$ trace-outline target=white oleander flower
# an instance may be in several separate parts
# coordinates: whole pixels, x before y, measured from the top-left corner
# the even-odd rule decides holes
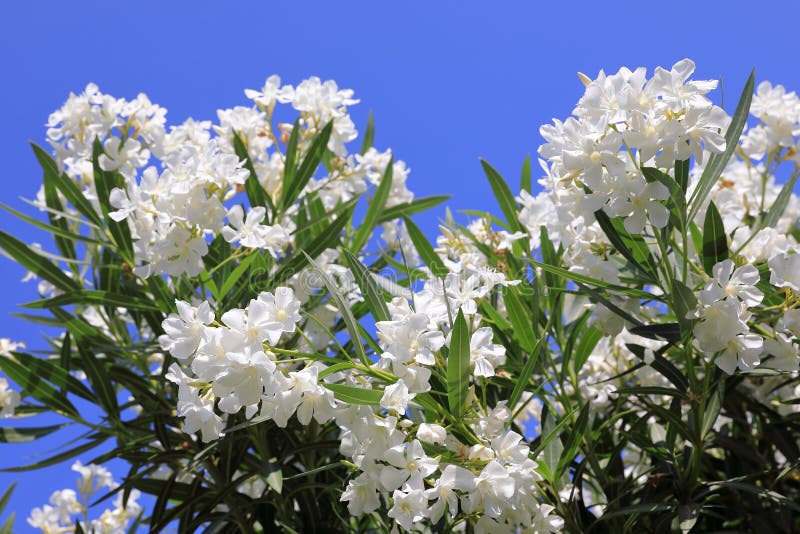
[[[698,300],[705,305],[710,305],[717,301],[729,298],[737,298],[749,306],[757,306],[763,299],[763,292],[755,287],[761,278],[757,268],[749,263],[735,269],[733,260],[727,259],[713,266],[712,272],[713,276],[706,284],[703,290],[698,292]]]

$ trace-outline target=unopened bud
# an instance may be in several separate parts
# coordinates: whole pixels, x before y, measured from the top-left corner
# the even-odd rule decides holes
[[[581,72],[578,72],[577,74],[581,82],[584,86],[586,86],[590,85],[592,81],[588,76]]]

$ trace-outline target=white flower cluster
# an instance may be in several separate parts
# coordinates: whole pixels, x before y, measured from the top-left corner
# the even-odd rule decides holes
[[[91,83],[81,95],[72,94],[62,108],[50,115],[48,135],[57,160],[99,210],[92,163],[92,143],[98,138],[105,151],[98,162],[102,170],[118,172],[124,178],[124,187],[112,189],[109,201],[115,210],[109,215],[118,222],[126,220],[134,242],[135,274],[144,277],[161,274],[197,276],[203,269],[202,257],[207,254],[209,240],[220,234],[228,241],[246,248],[262,248],[277,257],[283,249],[292,245],[297,205],[287,206],[277,219],[264,224],[268,212],[260,205],[245,211],[241,205],[226,206],[226,202],[244,191],[249,172],[235,150],[234,136],[238,136],[246,148],[258,181],[274,202],[281,197],[286,154],[279,147],[289,141],[292,125],[273,125],[276,103],[289,104],[300,114],[296,162],[304,159],[315,137],[330,120],[334,123],[328,145],[333,154],[329,175],[311,179],[299,197],[316,194],[327,210],[366,191],[369,184],[378,184],[392,158],[391,151],[380,152],[372,148],[363,154],[349,155],[344,145],[358,135],[345,108],[356,103],[351,90],[340,90],[333,81],[322,82],[314,76],[295,87],[281,84],[278,76],[271,76],[261,91],[247,90],[246,94],[255,105],[218,111],[218,124],[190,119],[167,130],[164,108],[152,105],[144,94],[130,102],[103,94]],[[393,179],[387,207],[412,201],[414,196],[405,186],[408,170],[402,160],[393,163]],[[394,221],[385,223],[386,232],[397,226]],[[44,207],[42,190],[38,202]]]
[[[54,492],[50,497],[49,504],[33,509],[27,521],[31,526],[47,533],[74,532],[77,520],[84,532],[111,534],[125,534],[128,530],[130,521],[142,514],[142,507],[136,502],[140,495],[139,490],[132,490],[127,500],[127,504],[123,504],[123,494],[119,493],[114,501],[114,508],[105,510],[99,517],[88,522],[88,509],[94,495],[103,489],[113,490],[118,487],[109,471],[102,466],[91,464],[85,466],[78,460],[71,468],[80,474],[77,484],[78,490],[65,489]]]
[[[287,376],[276,366],[275,355],[270,351],[265,352],[264,343],[276,345],[284,333],[293,333],[297,322],[301,319],[299,311],[300,304],[291,288],[279,287],[274,293],[263,292],[244,309],[229,310],[221,316],[222,326],[209,326],[215,321],[208,302],[203,302],[196,308],[185,302],[177,301],[179,315],[174,314],[165,320],[163,326],[166,333],[159,338],[162,348],[181,360],[189,360],[193,376],[187,375],[176,362],[170,368],[166,378],[179,385],[178,413],[184,418],[184,430],[190,434],[200,430],[204,441],[210,441],[220,436],[224,426],[223,418],[215,413],[215,400],[223,413],[234,414],[244,408],[248,419],[257,413],[259,402],[263,413],[273,408],[272,417],[284,426],[288,418],[298,409],[299,417],[313,411],[319,396],[333,405],[333,395],[316,385],[316,368],[312,367]],[[318,407],[316,417],[323,422],[330,418],[323,418]]]
[[[505,348],[494,343],[491,328],[481,326],[476,301],[488,295],[495,286],[509,284],[504,275],[488,269],[482,260],[464,253],[459,262],[443,257],[451,271],[443,280],[433,278],[407,297],[395,297],[389,304],[391,319],[375,323],[382,352],[371,368],[356,367],[331,374],[322,356],[305,365],[304,358],[280,359],[279,355],[296,353],[276,347],[285,333],[294,334],[300,321],[300,302],[291,289],[282,287],[253,299],[246,309],[227,310],[217,324],[207,301],[195,306],[178,301],[178,313],[165,320],[161,346],[192,369],[190,376],[176,362],[166,377],[179,385],[178,413],[184,418],[184,432],[201,432],[204,442],[217,438],[224,428],[224,414],[235,414],[243,408],[248,419],[258,414],[284,427],[293,414],[304,426],[313,419],[321,424],[333,420],[341,430],[341,451],[358,471],[342,496],[354,515],[373,512],[381,506],[381,495],[390,506],[388,514],[397,524],[410,531],[424,518],[436,523],[446,512],[451,519],[461,508],[466,514],[481,513],[476,527],[481,533],[523,527],[539,532],[556,532],[563,523],[539,497],[537,462],[529,457],[529,448],[520,435],[506,430],[512,412],[502,405],[477,419],[467,432],[476,441],[469,447],[439,424],[423,420],[414,399],[430,391],[432,370],[445,363],[440,350],[449,345],[451,316],[461,310],[472,324],[470,344],[470,367],[475,380],[492,377],[505,362]],[[352,404],[335,398],[333,384],[382,391],[379,406]]]
[[[563,526],[563,520],[552,513],[553,507],[541,502],[537,483],[543,479],[537,471],[538,463],[529,457],[530,448],[520,435],[504,429],[512,413],[504,406],[499,406],[472,426],[478,442],[471,446],[466,445],[439,424],[417,423],[388,414],[381,416],[366,408],[341,412],[336,422],[343,430],[340,451],[351,459],[361,472],[350,481],[340,500],[348,503],[350,513],[357,516],[379,510],[382,498],[392,504],[387,515],[407,531],[422,529],[426,519],[435,524],[445,516],[453,519],[461,510],[467,514],[479,512],[480,517],[475,525],[475,532],[507,532],[522,528],[526,531],[540,533],[558,532]]]
[[[694,158],[688,185],[689,196],[699,181],[709,154],[725,150],[724,134],[730,119],[705,96],[717,83],[713,81],[690,81],[695,63],[684,59],[668,70],[658,68],[649,80],[642,67],[634,71],[624,68],[612,76],[601,72],[594,81],[582,76],[586,89],[570,119],[541,127],[546,143],[540,147],[544,191],[535,196],[523,190],[518,198],[522,208],[518,218],[527,227],[533,247],[539,246],[540,228],[545,227],[552,242],[565,246],[564,260],[571,271],[616,284],[623,284],[622,259],[597,222],[594,213],[602,209],[610,218],[621,217],[627,232],[644,235],[656,260],[672,267],[683,260],[676,251],[659,250],[653,232],[645,231],[648,221],[655,231],[667,225],[669,191],[660,181],[647,181],[641,168],[653,166],[673,177],[675,162]],[[771,288],[800,291],[798,244],[791,232],[800,216],[800,198],[790,193],[783,210],[769,226],[761,223],[783,188],[775,180],[777,167],[784,162],[793,162],[792,177],[800,173],[797,136],[800,132],[800,97],[766,81],[757,87],[750,112],[761,121],[742,135],[739,147],[692,222],[702,229],[709,199],[721,215],[732,258],[715,266],[712,273],[688,272],[689,286],[704,286],[697,294],[700,308],[694,311],[696,347],[731,374],[737,367],[746,371],[759,365],[763,356],[770,355],[768,366],[780,370],[796,370],[799,361],[795,334],[785,328],[758,334],[752,328],[759,321],[763,289],[757,289],[763,269],[768,267]],[[594,320],[603,333],[617,336],[627,323],[604,304],[593,304]],[[611,303],[630,315],[645,320],[655,318],[653,304],[613,294]],[[702,264],[694,242],[686,242],[684,252],[695,266]],[[796,301],[789,293],[783,309],[791,316]]]
[[[570,118],[563,122],[555,120],[553,125],[542,126],[540,133],[547,142],[539,148],[539,154],[546,159],[547,177],[541,182],[545,189],[537,198],[523,192],[520,199],[525,208],[519,218],[537,234],[540,225],[561,229],[554,233],[568,246],[592,238],[595,211],[602,209],[611,217],[623,217],[625,228],[632,233],[641,233],[648,221],[657,228],[666,226],[668,212],[660,202],[668,198],[669,192],[663,184],[646,180],[640,169],[646,165],[671,170],[676,160],[685,160],[693,156],[700,162],[703,158],[703,149],[720,154],[725,148],[724,134],[730,119],[722,109],[713,105],[705,95],[717,85],[716,81],[689,81],[696,65],[687,59],[675,64],[670,71],[658,67],[651,78],[647,80],[645,68],[639,68],[634,71],[624,68],[610,76],[601,71],[595,81],[582,76],[586,90]],[[547,197],[556,208],[538,210]],[[543,217],[556,219],[542,222]]]

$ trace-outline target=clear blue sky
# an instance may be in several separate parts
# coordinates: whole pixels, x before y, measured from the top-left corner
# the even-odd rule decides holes
[[[3,118],[0,122],[1,201],[30,213],[18,197],[34,197],[42,175],[27,144],[30,139],[44,144],[44,125],[50,112],[61,105],[70,91],[80,92],[90,80],[114,96],[133,98],[140,91],[169,110],[168,121],[175,124],[187,118],[214,119],[216,108],[244,104],[243,88],[259,88],[268,75],[276,73],[292,85],[311,75],[336,79],[341,87],[353,88],[362,103],[351,110],[361,130],[371,109],[376,114],[376,146],[389,147],[412,168],[408,184],[417,195],[452,194],[452,208],[496,209],[477,160],[484,156],[515,185],[525,154],[534,154],[540,142],[538,127],[554,117],[567,117],[581,91],[577,70],[594,76],[600,68],[615,72],[620,66],[667,66],[687,56],[698,64],[697,78],[722,78],[729,111],[752,67],[758,76],[800,91],[800,71],[795,60],[800,3],[763,1],[689,2],[510,2],[444,1],[378,2],[162,1],[110,2],[76,1],[3,2],[0,8],[0,100]],[[0,474],[0,490],[15,480],[21,481],[11,507],[18,512],[17,531],[26,533],[29,508],[45,503],[52,491],[75,484],[68,464],[29,474]],[[35,299],[35,286],[18,283],[24,271],[0,257],[0,278],[5,282],[0,309],[0,336],[26,341],[31,348],[43,348],[38,329],[9,316],[17,304]],[[36,444],[0,446],[0,467],[27,462],[26,456],[46,448]],[[8,214],[0,212],[0,227],[32,242],[47,237],[21,225]],[[419,220],[431,235],[443,208]],[[117,464],[115,474],[119,479],[125,471]]]

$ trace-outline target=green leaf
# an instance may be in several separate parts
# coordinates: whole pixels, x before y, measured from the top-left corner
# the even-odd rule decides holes
[[[800,512],[800,505],[789,498],[775,491],[737,480],[729,480],[725,481],[710,483],[707,489],[715,493],[718,489],[725,488],[732,489],[749,493],[774,502],[780,505],[790,509],[796,512]]]
[[[507,184],[500,174],[487,162],[481,158],[480,162],[489,181],[491,187],[510,228],[514,231],[523,231],[517,217],[517,211],[518,207],[516,201]]]
[[[222,287],[220,289],[220,295],[224,298],[228,293],[248,270],[248,269],[257,257],[262,254],[259,250],[251,253],[240,261],[238,264],[224,280]]]
[[[246,146],[238,133],[234,133],[233,142],[235,154],[240,160],[244,161],[244,168],[249,171],[249,175],[245,182],[245,191],[249,202],[252,207],[263,206],[269,207],[266,217],[266,223],[269,224],[270,218],[270,211],[274,211],[274,206],[271,198],[261,185]]]
[[[376,224],[387,222],[406,216],[406,217],[432,208],[444,202],[450,198],[449,195],[439,195],[420,198],[408,203],[401,204],[388,208],[381,213],[377,219]]]
[[[659,351],[654,353],[654,359],[649,365],[661,374],[681,391],[687,391],[689,386],[687,378],[683,374],[673,363],[668,360]],[[625,347],[643,361],[645,360],[645,347],[629,343]]]
[[[543,456],[544,464],[547,468],[547,478],[554,485],[559,478],[556,476],[558,464],[564,450],[563,445],[559,437],[562,428],[571,422],[571,413],[556,424],[556,417],[549,411],[543,416],[542,431],[542,439],[537,449],[543,451]]]
[[[370,112],[368,118],[366,126],[364,133],[364,136],[360,152],[360,154],[364,154],[373,146],[374,142],[375,126],[374,121],[374,117],[372,112]]]
[[[322,279],[329,291],[333,300],[339,311],[350,335],[350,339],[362,364],[369,367],[371,363],[365,352],[361,338],[357,322],[348,303],[339,290],[336,284],[326,272],[307,254],[303,252],[309,264],[315,269]]]
[[[21,363],[14,358],[2,357],[0,360],[0,367],[10,379],[17,383],[22,389],[24,393],[31,396],[52,410],[73,416],[78,417],[79,413],[69,400],[50,385],[33,369]]]
[[[783,215],[794,190],[794,186],[800,176],[800,174],[794,174],[789,181],[785,183],[772,205],[760,223],[758,228],[771,227],[775,227],[780,219]]]
[[[469,386],[470,364],[470,330],[462,310],[460,308],[453,325],[447,362],[447,394],[450,413],[459,421],[466,408],[466,402]]]
[[[83,289],[75,291],[69,291],[53,297],[22,304],[21,306],[32,309],[41,309],[75,304],[84,305],[98,305],[114,307],[122,307],[132,310],[139,310],[162,311],[153,302],[137,297],[112,293],[107,291]]]
[[[714,203],[710,202],[707,209],[703,230],[702,258],[702,262],[704,269],[708,275],[712,275],[713,266],[718,263],[729,258],[729,253],[727,239],[722,219]]]
[[[603,337],[603,333],[596,327],[593,325],[583,331],[579,341],[575,347],[573,357],[573,368],[576,374],[580,372],[581,369],[588,359],[598,342]]]
[[[529,353],[528,358],[519,375],[509,398],[508,405],[509,409],[513,412],[523,392],[528,385],[533,370],[540,357],[546,342],[551,323],[550,321],[544,332],[533,348]]]
[[[616,389],[617,393],[630,395],[645,396],[655,395],[664,396],[676,397],[688,402],[690,398],[688,394],[677,389],[660,386],[635,386],[631,387],[620,387]]]
[[[367,211],[361,225],[356,229],[351,248],[355,252],[360,251],[367,242],[385,205],[392,187],[393,159],[390,159],[380,183],[376,189],[372,200],[369,202]]]
[[[684,194],[684,203],[686,202],[685,195],[688,189],[689,178],[690,160],[686,159],[687,160],[676,160],[674,169],[675,181],[680,187]]]
[[[18,443],[29,442],[51,434],[69,425],[69,423],[49,426],[39,427],[19,427],[15,428],[9,427],[0,427],[0,442],[7,443]]]
[[[509,319],[513,326],[512,335],[526,352],[531,353],[536,345],[536,339],[534,335],[533,322],[522,302],[517,295],[517,290],[512,287],[508,287],[504,292],[504,301]]]
[[[531,160],[530,155],[527,155],[523,163],[521,174],[520,189],[532,193],[531,167]]]
[[[444,277],[449,271],[445,266],[443,262],[421,230],[407,217],[403,217],[404,222],[410,238],[421,258],[432,272],[434,277]]]
[[[296,170],[296,164],[298,153],[298,141],[300,129],[299,127],[300,121],[299,117],[295,120],[286,150],[284,166],[284,173],[282,179],[282,191],[289,191],[294,180]]]
[[[4,492],[0,500],[0,513],[2,513],[5,509],[17,484],[16,482],[13,482]]]
[[[594,213],[596,220],[611,243],[619,253],[629,261],[632,266],[651,281],[656,280],[657,267],[648,247],[640,235],[631,235],[618,218],[610,219],[602,208]]]
[[[328,227],[325,232],[318,235],[313,241],[302,248],[303,254],[295,254],[291,256],[287,262],[281,265],[276,272],[270,279],[268,288],[272,288],[296,274],[307,265],[306,255],[312,258],[315,258],[328,248],[335,248],[340,240],[340,234],[351,219],[353,211],[354,201],[351,201],[349,207],[342,213]]]
[[[335,384],[323,383],[324,387],[332,391],[337,399],[351,404],[366,405],[379,405],[384,392],[378,390],[368,390],[363,388],[341,384]]]
[[[696,310],[698,303],[693,291],[680,281],[673,278],[672,293],[672,297],[675,315],[681,331],[682,337],[692,334],[693,328],[694,320],[688,318],[688,315]]]
[[[333,127],[333,121],[330,121],[322,130],[312,142],[289,187],[282,196],[282,207],[285,209],[292,205],[298,197],[309,181],[318,167],[327,148],[328,141],[330,137]]]
[[[115,389],[106,366],[106,360],[98,359],[96,355],[90,351],[86,345],[76,338],[76,343],[81,359],[82,366],[93,389],[96,393],[99,403],[109,416],[113,418],[119,418],[119,409]]]
[[[555,472],[555,479],[561,478],[562,474],[566,471],[578,452],[584,435],[587,429],[591,407],[591,403],[587,402],[580,408],[580,414],[575,424],[571,427],[571,431],[558,462]]]
[[[11,353],[18,362],[27,370],[34,374],[37,378],[45,380],[54,385],[58,386],[68,393],[76,395],[90,402],[96,402],[97,400],[93,393],[80,381],[69,373],[69,367],[64,365],[65,358],[63,352],[58,360],[38,358],[29,354],[15,351]],[[70,334],[67,333],[63,342],[64,346],[69,350],[70,342]]]
[[[355,278],[356,282],[359,286],[375,321],[386,321],[390,320],[390,314],[382,293],[376,284],[369,271],[358,259],[358,258],[347,249],[343,250],[347,263]]]
[[[14,237],[0,230],[0,247],[21,265],[41,278],[49,282],[62,291],[69,291],[81,288],[80,284],[66,275],[54,264]]]
[[[76,259],[76,254],[73,240],[69,237],[65,237],[64,234],[70,234],[67,222],[65,218],[57,214],[57,212],[63,212],[64,208],[59,197],[57,189],[54,182],[53,172],[47,168],[44,168],[43,188],[46,206],[55,212],[48,211],[48,218],[50,225],[42,225],[52,233],[58,249],[63,256],[72,259]]]
[[[104,152],[101,142],[95,137],[93,148],[94,185],[97,193],[97,198],[107,227],[120,253],[127,259],[132,262],[133,256],[133,246],[127,219],[119,222],[109,217],[109,213],[115,209],[110,204],[110,193],[115,188],[125,188],[125,179],[115,171],[103,171],[99,164],[99,158]]]
[[[62,237],[68,240],[85,242],[94,245],[107,247],[112,245],[106,242],[95,239],[71,232],[61,225],[55,226],[44,223],[22,213],[0,202],[0,207],[15,216],[27,222],[32,225],[56,236]],[[65,254],[66,257],[70,257],[74,259],[74,256],[69,256]],[[63,219],[58,219],[62,221]]]
[[[636,335],[656,340],[674,342],[680,341],[681,337],[681,331],[678,323],[657,323],[655,324],[642,325],[629,328],[629,332]]]
[[[54,184],[75,209],[85,217],[93,224],[98,227],[103,227],[102,220],[92,205],[72,180],[67,176],[59,171],[57,164],[46,151],[34,143],[30,143],[40,164],[45,171],[50,177]]]
[[[725,387],[723,377],[717,386],[711,393],[708,399],[704,410],[702,423],[701,426],[701,439],[705,439],[713,429],[715,423],[720,413],[724,395]]]
[[[710,156],[696,188],[690,198],[689,203],[690,208],[687,220],[692,221],[708,195],[718,180],[738,145],[738,141],[746,124],[753,95],[755,73],[753,69],[742,92],[740,99],[725,136],[726,148],[722,154],[714,154]]]
[[[554,265],[550,265],[536,261],[530,261],[534,266],[540,268],[547,273],[551,273],[576,282],[602,288],[617,293],[630,296],[635,298],[651,300],[660,300],[660,297],[638,289],[621,286],[574,272]]]
[[[0,472],[20,472],[29,471],[57,464],[65,461],[93,449],[106,441],[109,436],[98,436],[94,434],[90,441],[53,456],[41,461],[26,465],[16,466],[0,469]]]

